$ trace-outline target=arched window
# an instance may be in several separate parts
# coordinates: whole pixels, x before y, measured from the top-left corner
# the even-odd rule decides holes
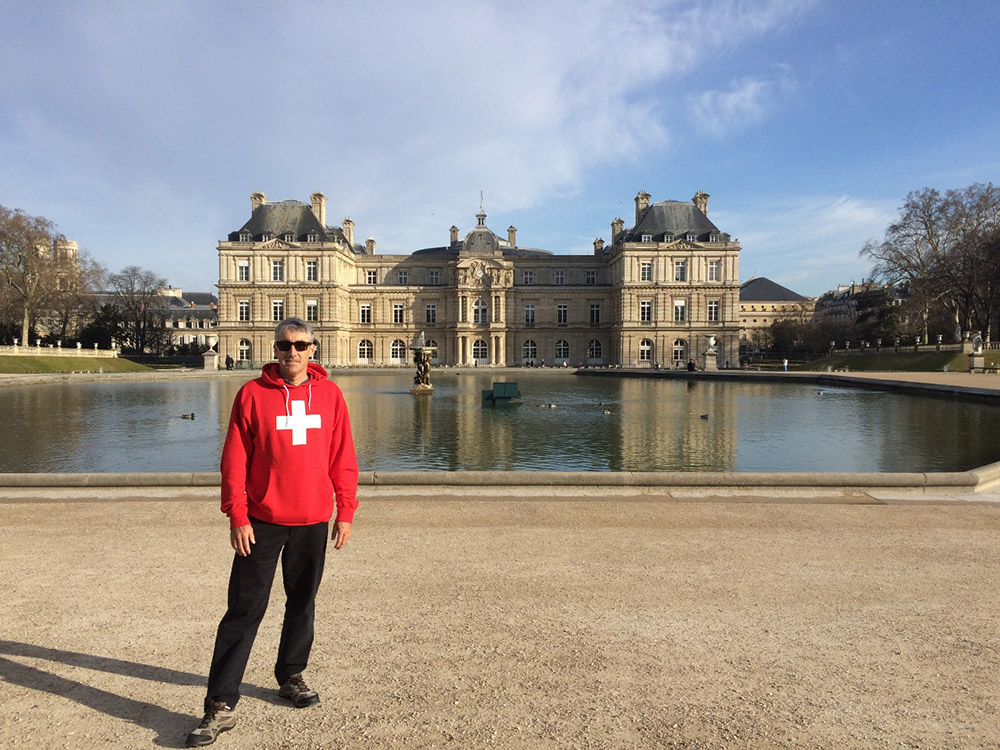
[[[406,350],[405,343],[401,340],[397,339],[392,341],[390,349],[390,356],[392,364],[405,364],[406,354]]]
[[[473,305],[473,324],[484,324],[488,322],[488,319],[487,315],[488,311],[486,303],[482,299],[477,299]]]
[[[570,348],[568,342],[565,340],[559,340],[555,346],[555,360],[566,359],[570,358]]]
[[[237,355],[237,359],[241,361],[250,361],[252,357],[252,345],[250,341],[246,339],[241,339],[238,344]]]
[[[537,343],[532,340],[526,340],[522,346],[522,360],[533,360],[537,359],[538,353]]]
[[[651,361],[653,356],[653,342],[649,339],[642,339],[639,345],[639,360],[643,362]]]
[[[674,362],[683,362],[687,360],[687,342],[683,339],[676,339],[673,343],[673,351],[672,356]]]
[[[370,364],[374,356],[374,348],[372,342],[369,340],[361,340],[358,345],[358,359],[360,363],[366,364]]]
[[[433,348],[434,352],[433,350],[431,361],[432,364],[437,364],[439,360],[440,354],[436,340],[427,340],[425,345],[428,347]]]
[[[481,339],[477,339],[473,344],[472,351],[473,359],[485,363],[488,356],[488,348],[486,342]]]
[[[603,357],[603,346],[599,340],[591,340],[588,344],[587,356],[591,364],[597,364]]]

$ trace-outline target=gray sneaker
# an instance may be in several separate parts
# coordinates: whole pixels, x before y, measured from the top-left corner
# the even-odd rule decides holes
[[[300,672],[299,674],[291,675],[285,683],[280,686],[279,691],[279,696],[286,699],[290,700],[296,708],[303,708],[317,704],[320,700],[317,692],[309,688],[305,682]]]
[[[206,701],[206,714],[198,726],[188,734],[186,742],[187,747],[202,747],[214,743],[219,733],[232,729],[236,725],[235,711],[224,702],[212,701]]]

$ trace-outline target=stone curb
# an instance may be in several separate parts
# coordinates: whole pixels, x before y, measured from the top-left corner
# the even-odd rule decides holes
[[[854,473],[621,472],[508,472],[366,471],[359,474],[359,487],[479,487],[483,488],[536,487],[565,487],[583,491],[587,488],[713,488],[717,489],[762,488],[839,488],[852,489],[881,488],[946,491],[961,493],[977,492],[1000,484],[1000,462],[966,472]],[[222,484],[219,472],[159,472],[155,473],[48,473],[22,473],[0,474],[0,492],[21,488],[156,488],[217,487]]]

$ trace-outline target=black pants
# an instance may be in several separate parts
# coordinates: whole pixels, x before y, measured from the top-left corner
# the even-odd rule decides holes
[[[228,588],[228,609],[218,628],[208,685],[206,700],[223,701],[234,708],[239,699],[239,690],[256,634],[267,607],[277,564],[280,556],[286,601],[284,618],[274,673],[279,685],[306,668],[314,634],[315,599],[323,572],[328,534],[328,522],[305,526],[283,526],[271,524],[251,518],[255,539],[250,555],[243,557],[235,554]]]

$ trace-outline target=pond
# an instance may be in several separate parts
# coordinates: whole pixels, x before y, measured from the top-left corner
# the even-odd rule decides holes
[[[808,385],[676,378],[664,379],[575,376],[571,373],[511,371],[433,372],[434,396],[410,396],[410,372],[333,372],[349,405],[360,466],[364,470],[420,470],[853,472],[962,471],[1000,460],[1000,407],[882,391]],[[236,376],[203,379],[7,387],[0,398],[0,472],[92,472],[217,471],[231,403],[243,380]],[[482,407],[481,392],[495,381],[516,381],[524,397],[521,405]]]

